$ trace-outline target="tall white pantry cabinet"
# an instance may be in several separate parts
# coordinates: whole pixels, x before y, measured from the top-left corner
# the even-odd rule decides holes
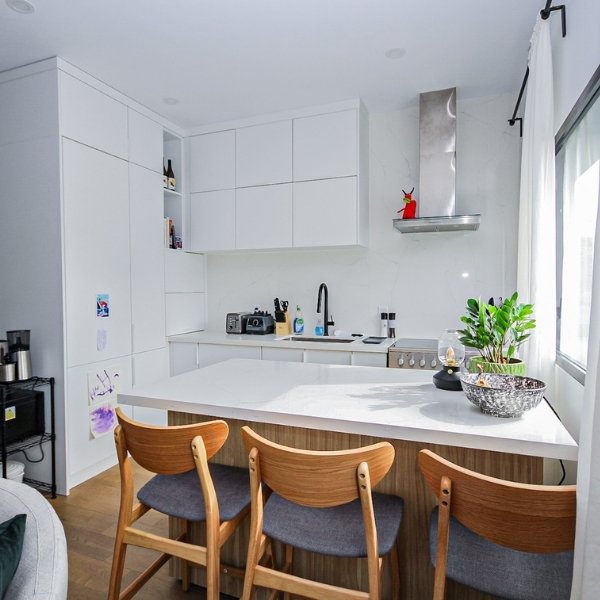
[[[32,364],[35,375],[56,378],[57,487],[61,494],[116,462],[112,435],[94,438],[89,428],[88,375],[105,370],[118,372],[121,387],[167,376],[169,365],[166,333],[165,260],[176,268],[177,256],[185,256],[186,267],[193,260],[203,274],[203,256],[165,249],[162,177],[164,129],[171,140],[180,133],[161,118],[58,58],[0,73],[0,173],[1,189],[0,216],[0,330],[31,329]],[[97,295],[109,296],[109,318],[96,316]],[[34,477],[45,465],[27,464],[28,476]],[[152,421],[153,416],[137,408],[134,417]],[[178,292],[177,284],[170,283],[170,292]]]

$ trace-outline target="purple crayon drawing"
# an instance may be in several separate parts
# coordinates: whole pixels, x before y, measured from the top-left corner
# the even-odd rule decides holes
[[[90,422],[91,432],[94,437],[99,437],[108,433],[116,426],[117,422],[114,407],[106,405],[93,407],[90,413]]]

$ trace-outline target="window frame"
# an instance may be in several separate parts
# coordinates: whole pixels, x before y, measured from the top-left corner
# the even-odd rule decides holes
[[[574,361],[567,355],[560,351],[562,283],[563,246],[562,233],[562,193],[559,200],[558,190],[562,188],[562,179],[563,173],[556,168],[556,220],[557,224],[556,233],[556,304],[557,316],[556,339],[556,364],[582,385],[585,385],[586,369]],[[594,73],[559,130],[555,137],[555,161],[572,133],[577,127],[589,109],[596,101],[600,102],[600,65]]]

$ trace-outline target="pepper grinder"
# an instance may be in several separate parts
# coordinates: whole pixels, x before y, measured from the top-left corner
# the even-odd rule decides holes
[[[395,320],[396,316],[396,314],[392,312],[390,312],[388,316],[388,332],[387,337],[391,338],[395,338],[396,336],[395,330],[396,326]]]
[[[383,337],[387,338],[388,336],[388,313],[382,311],[381,316],[381,323],[380,336]]]

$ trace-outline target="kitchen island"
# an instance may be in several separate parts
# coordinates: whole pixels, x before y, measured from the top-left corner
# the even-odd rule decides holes
[[[470,404],[462,392],[452,392],[436,389],[431,382],[432,372],[346,366],[233,359],[120,393],[119,402],[129,405],[168,409],[170,424],[180,424],[215,418],[224,418],[230,425],[230,438],[214,460],[245,467],[246,459],[239,433],[240,426],[247,424],[269,439],[292,446],[327,450],[357,447],[385,439],[394,445],[396,458],[391,470],[376,489],[405,498],[405,514],[399,541],[402,598],[414,599],[431,597],[432,575],[427,549],[429,512],[434,504],[417,468],[416,455],[421,448],[428,448],[466,467],[491,475],[522,482],[542,483],[543,457],[577,460],[577,445],[545,402],[517,419],[500,419],[486,415]],[[307,567],[321,579],[361,587],[365,585],[365,573],[355,562],[324,559],[314,562],[298,551],[295,572],[306,572]],[[239,536],[223,549],[225,562],[244,566],[246,531],[242,530]],[[485,598],[481,595],[450,586],[447,598]],[[223,590],[235,595],[240,590],[239,581],[223,577]],[[385,577],[384,590],[390,585]]]

